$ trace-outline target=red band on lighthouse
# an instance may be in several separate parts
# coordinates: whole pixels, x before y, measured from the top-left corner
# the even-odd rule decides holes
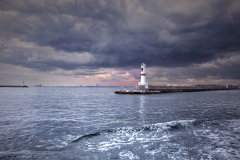
[[[146,74],[141,74],[141,76],[146,76]]]

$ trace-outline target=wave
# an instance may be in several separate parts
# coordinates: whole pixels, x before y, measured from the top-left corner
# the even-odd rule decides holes
[[[185,120],[173,121],[133,127],[122,127],[97,131],[98,132],[83,135],[71,142],[74,143],[83,140],[81,143],[77,143],[78,148],[82,148],[84,152],[89,152],[102,151],[98,153],[106,152],[117,153],[119,152],[118,156],[125,158],[130,156],[134,159],[138,159],[138,157],[146,157],[144,156],[157,157],[160,159],[169,159],[169,154],[177,159],[191,159],[193,153],[199,159],[236,159],[240,157],[239,147],[240,149],[239,141],[240,119],[233,119],[231,120]]]
[[[148,125],[141,126],[135,127],[123,127],[110,129],[106,129],[92,133],[86,134],[82,136],[79,137],[71,142],[72,143],[74,143],[84,139],[92,138],[103,134],[110,133],[108,134],[115,133],[120,133],[125,132],[129,133],[138,132],[149,132],[154,131],[179,130],[179,129],[188,127],[199,123],[201,121],[191,120],[180,120],[178,121],[171,121],[169,122],[159,123]]]

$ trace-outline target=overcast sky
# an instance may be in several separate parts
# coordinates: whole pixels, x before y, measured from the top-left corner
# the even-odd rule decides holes
[[[198,1],[188,0],[73,0],[0,0],[0,85],[15,84],[22,84],[22,80],[27,85],[41,84],[46,85],[136,85],[140,79],[140,66],[143,61],[147,66],[146,74],[148,83],[153,84],[202,84],[229,83],[236,84],[240,83],[240,0],[202,0]]]

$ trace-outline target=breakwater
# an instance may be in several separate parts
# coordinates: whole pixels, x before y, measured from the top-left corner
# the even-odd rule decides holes
[[[161,92],[162,91],[158,91],[144,90],[119,90],[114,92],[117,94],[160,94]]]
[[[28,88],[28,86],[24,85],[0,85],[0,87],[5,87],[18,88]]]
[[[116,94],[157,94],[166,93],[183,92],[193,92],[208,91],[223,90],[227,90],[240,89],[237,87],[233,87],[229,88],[224,86],[206,87],[208,86],[197,87],[193,86],[195,87],[190,86],[192,87],[174,86],[149,86],[149,89],[136,90],[134,89],[132,90],[126,89],[115,91]]]

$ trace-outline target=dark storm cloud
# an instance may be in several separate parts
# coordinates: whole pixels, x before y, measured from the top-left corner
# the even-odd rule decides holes
[[[136,0],[129,1],[125,0],[90,0],[68,1],[63,0],[49,1],[40,0],[38,1],[24,1],[2,0],[0,3],[0,37],[2,41],[0,48],[1,50],[1,62],[19,65],[40,70],[52,70],[58,68],[67,70],[76,69],[82,67],[90,67],[97,68],[104,67],[108,68],[117,67],[129,67],[136,68],[143,60],[149,67],[187,67],[196,64],[204,63],[227,57],[229,53],[236,55],[240,55],[240,3],[238,0],[228,1],[223,0],[199,1],[198,2],[186,0],[182,1]],[[43,61],[28,61],[30,54],[26,54],[27,49],[9,48],[4,44],[13,38],[17,38],[21,41],[35,43],[39,48],[47,46],[54,48],[56,52],[55,58],[58,56],[58,51],[66,52],[70,57],[77,52],[80,54],[87,52],[94,56],[95,60],[88,61],[84,64],[70,61],[60,60],[54,58]],[[239,74],[235,74],[240,70],[234,65],[229,64],[228,66],[221,66],[222,71],[218,75],[239,79]],[[238,70],[235,72],[228,72],[233,69]],[[209,75],[213,72],[209,69]]]

